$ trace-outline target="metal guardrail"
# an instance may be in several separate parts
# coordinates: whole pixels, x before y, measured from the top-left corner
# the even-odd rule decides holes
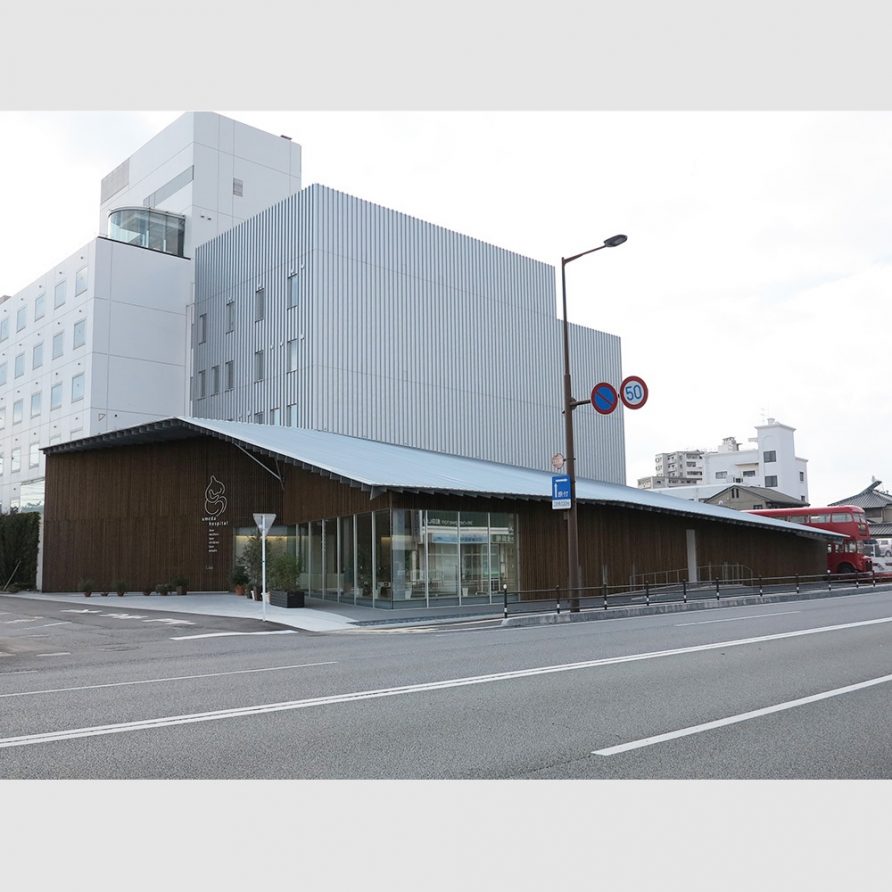
[[[578,602],[580,610],[608,610],[612,607],[645,606],[662,603],[685,603],[695,600],[716,600],[758,593],[759,598],[771,593],[825,590],[832,592],[835,586],[876,587],[877,579],[875,572],[868,573],[800,575],[781,577],[755,577],[723,581],[718,578],[708,581],[636,586],[607,585],[583,587],[572,591],[558,586],[551,589],[517,590],[509,592],[507,586],[503,586],[503,612],[506,619],[511,615],[569,612],[572,602]],[[509,615],[509,602],[513,611]]]

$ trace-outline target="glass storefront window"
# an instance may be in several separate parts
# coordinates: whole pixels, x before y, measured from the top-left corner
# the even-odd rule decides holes
[[[355,573],[354,558],[355,554],[354,543],[354,518],[351,516],[340,518],[341,539],[340,556],[340,567],[341,585],[345,599],[355,599],[357,592],[355,582]]]
[[[391,513],[388,509],[375,511],[375,549],[376,571],[375,575],[376,589],[376,598],[392,600],[392,575],[391,570],[392,564]]]
[[[372,517],[370,513],[356,515],[356,556],[357,574],[356,583],[359,597],[371,599],[373,582],[372,549]]]
[[[309,587],[312,592],[321,593],[323,588],[323,556],[322,552],[323,542],[323,530],[322,521],[314,521],[309,524],[310,529],[309,540]]]
[[[392,552],[393,596],[395,600],[426,599],[426,582],[424,545],[420,537],[421,517],[423,512],[410,510],[397,509],[393,511]]]
[[[323,548],[324,562],[324,588],[327,594],[336,596],[340,588],[338,576],[338,522],[335,518],[323,521],[324,544]]]
[[[477,595],[489,595],[492,586],[488,516],[487,512],[460,512],[461,584],[462,596]]]
[[[458,597],[459,587],[458,512],[430,511],[426,511],[426,538],[428,557],[429,598]]]

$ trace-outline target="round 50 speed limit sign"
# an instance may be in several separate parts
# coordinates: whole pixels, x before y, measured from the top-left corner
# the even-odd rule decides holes
[[[646,402],[648,398],[648,389],[646,384],[642,378],[633,375],[625,378],[622,382],[619,392],[620,398],[625,406],[630,409],[637,409],[642,407]]]

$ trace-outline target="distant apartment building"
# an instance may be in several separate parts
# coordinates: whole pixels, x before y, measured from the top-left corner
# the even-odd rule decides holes
[[[717,449],[703,451],[691,450],[657,454],[655,465],[656,475],[638,479],[639,488],[667,491],[671,495],[697,500],[704,500],[714,497],[723,487],[737,484],[777,491],[801,503],[808,503],[807,460],[795,456],[794,429],[769,417],[764,424],[756,426],[756,437],[749,438],[750,447],[745,447],[734,437],[725,437]]]
[[[655,455],[655,475],[638,479],[638,487],[645,489],[655,489],[679,486],[695,485],[703,481],[703,452],[699,450],[690,450],[662,453]]]

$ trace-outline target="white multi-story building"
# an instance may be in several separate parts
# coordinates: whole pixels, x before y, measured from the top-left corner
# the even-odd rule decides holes
[[[190,371],[189,326],[194,280],[193,245],[218,234],[300,188],[300,148],[290,141],[214,114],[197,112],[183,115],[102,180],[100,229],[103,233],[15,294],[0,299],[0,504],[3,510],[37,508],[43,505],[44,446],[187,412]]]
[[[563,446],[560,334],[553,267],[322,186],[301,189],[301,150],[293,142],[207,112],[182,115],[103,179],[101,193],[101,235],[0,304],[0,506],[39,509],[43,502],[43,447],[181,414],[292,425],[543,469]],[[622,411],[605,418],[579,410],[575,417],[578,474],[621,484],[626,478]],[[619,337],[571,325],[574,380],[622,380]]]
[[[736,483],[776,490],[804,503],[808,503],[807,460],[795,456],[794,429],[769,417],[764,424],[756,426],[757,437],[748,439],[752,446],[744,449],[734,436],[725,438],[716,450],[708,450],[701,453],[687,452],[683,455],[701,455],[701,475],[699,480],[686,480],[682,483],[661,484],[652,482],[661,478],[658,465],[658,476],[638,480],[639,487],[662,491],[688,499],[701,499],[710,498],[723,487]]]

